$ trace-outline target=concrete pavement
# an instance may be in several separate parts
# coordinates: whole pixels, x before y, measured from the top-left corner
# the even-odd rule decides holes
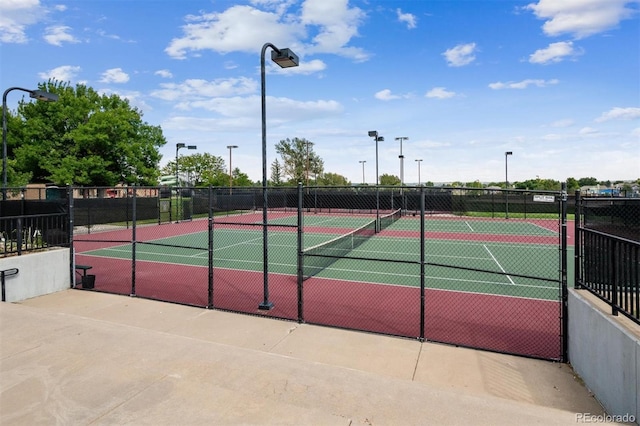
[[[601,407],[567,365],[360,332],[350,331],[86,291],[69,290],[12,304],[0,303],[0,425],[198,425],[202,424],[263,425],[400,425],[515,424],[560,425],[579,424],[579,413],[604,414]]]

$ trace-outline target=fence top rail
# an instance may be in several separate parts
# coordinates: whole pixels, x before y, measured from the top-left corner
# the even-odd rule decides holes
[[[43,213],[41,214],[17,215],[18,216],[0,216],[0,220],[8,220],[23,219],[36,218],[49,217],[62,216],[66,216],[69,214],[67,213]]]
[[[594,234],[608,238],[613,239],[624,242],[631,245],[636,245],[634,246],[640,247],[640,241],[636,241],[632,240],[622,237],[595,230],[587,228],[580,227],[579,230],[583,232],[588,233]]]

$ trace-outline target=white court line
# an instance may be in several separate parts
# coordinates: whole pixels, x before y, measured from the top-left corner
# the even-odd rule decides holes
[[[483,245],[483,246],[489,254],[494,261],[498,266],[502,272],[506,274],[506,272],[486,245]],[[511,283],[515,285],[515,283],[509,275],[506,275],[506,276]]]
[[[476,232],[475,231],[471,226],[468,221],[465,221],[465,223],[469,228],[472,232]]]

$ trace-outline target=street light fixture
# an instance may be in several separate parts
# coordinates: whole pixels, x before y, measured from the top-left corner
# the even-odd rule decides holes
[[[505,216],[507,220],[509,218],[508,207],[508,196],[509,198],[508,189],[509,184],[508,179],[508,156],[510,156],[513,154],[512,151],[509,151],[505,152],[505,205]]]
[[[420,174],[421,170],[421,162],[424,160],[420,159],[416,159],[415,161],[417,162],[418,166],[418,186],[421,186],[421,178]]]
[[[232,149],[238,148],[238,146],[236,145],[228,145],[227,147],[229,150],[229,193],[231,196],[232,192]]]
[[[361,160],[358,162],[362,164],[362,183],[364,186],[365,182],[365,166],[366,160]]]
[[[378,142],[384,141],[384,137],[378,135],[378,131],[368,131],[368,135],[374,139],[376,143],[376,229],[379,225],[379,182],[378,161]]]
[[[268,239],[267,226],[267,163],[266,159],[267,155],[266,140],[266,97],[265,56],[267,48],[272,48],[271,59],[282,68],[286,68],[298,66],[299,62],[298,56],[288,48],[280,49],[270,43],[265,43],[261,50],[261,113],[262,135],[262,182],[263,204],[263,278],[264,282],[263,295],[263,302],[258,305],[259,310],[269,310],[273,308],[273,303],[269,301],[268,280],[268,254],[267,243]]]
[[[37,100],[50,102],[54,102],[58,100],[58,96],[59,95],[40,90],[31,90],[19,87],[10,87],[3,93],[2,102],[2,153],[3,157],[2,166],[2,172],[3,184],[2,188],[3,200],[7,200],[7,97],[8,93],[14,90],[18,90],[29,93],[30,97]]]
[[[402,142],[407,140],[410,138],[406,137],[396,137],[395,140],[400,142],[400,154],[398,158],[400,159],[400,173],[401,187],[400,192],[401,196],[403,191],[402,187],[404,186],[404,156],[402,152]]]

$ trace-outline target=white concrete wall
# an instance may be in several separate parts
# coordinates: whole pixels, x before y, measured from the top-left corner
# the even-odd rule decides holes
[[[568,308],[569,329],[568,356],[573,369],[577,373],[610,415],[633,415],[636,423],[640,417],[640,327],[628,319],[621,316],[612,316],[610,307],[585,290],[569,289]]]
[[[26,253],[20,256],[13,256],[0,258],[0,270],[16,268],[20,271],[16,275],[5,277],[5,293],[7,302],[15,302],[42,295],[64,290],[70,288],[70,251],[66,247],[39,252]]]

